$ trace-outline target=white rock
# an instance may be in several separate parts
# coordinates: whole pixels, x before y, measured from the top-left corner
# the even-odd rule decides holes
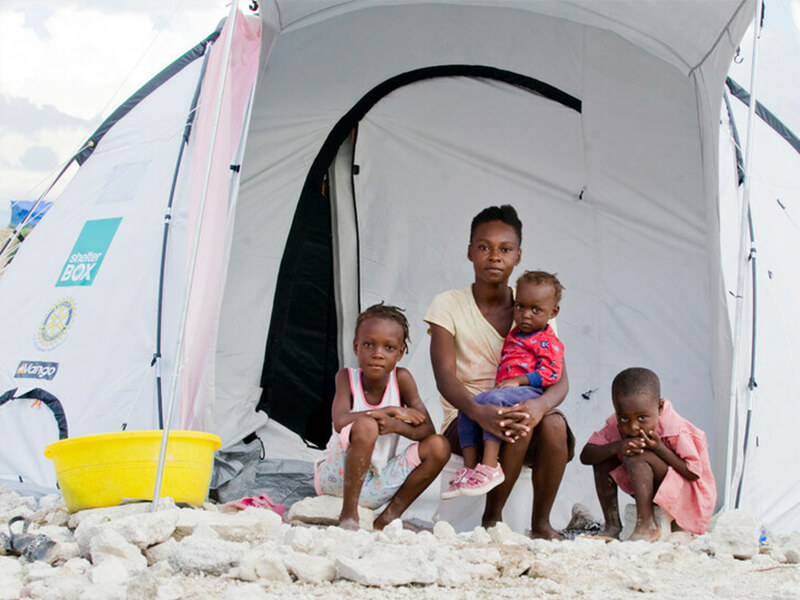
[[[535,561],[528,571],[528,576],[534,578],[539,578],[548,579],[561,584],[565,584],[569,582],[571,577],[569,570],[561,560],[555,559]]]
[[[377,553],[361,559],[340,558],[335,561],[336,567],[339,577],[370,586],[395,586],[408,585],[413,583],[426,584],[436,583],[438,576],[438,566],[429,561],[423,556],[404,554],[387,554]]]
[[[260,579],[273,582],[288,583],[292,581],[285,565],[283,557],[271,546],[265,544],[252,549],[243,556],[240,562],[238,570],[238,577],[246,581],[256,581]]]
[[[629,504],[625,506],[623,522],[623,528],[619,538],[622,542],[628,540],[635,528],[637,520],[637,510],[635,504]],[[671,527],[672,517],[659,506],[654,504],[653,511],[655,521],[660,530],[660,534],[659,539],[664,539],[670,535],[671,531]]]
[[[92,567],[91,563],[86,559],[78,557],[76,558],[69,559],[61,568],[63,572],[67,572],[77,576],[82,576],[88,574]]]
[[[162,543],[149,547],[143,552],[150,566],[160,561],[168,560],[175,547],[178,542],[173,538],[171,537]]]
[[[470,572],[465,564],[459,561],[453,560],[439,562],[438,569],[437,584],[444,587],[458,587],[467,584],[472,578]]]
[[[495,547],[477,547],[471,546],[458,550],[456,554],[460,560],[474,564],[490,564],[493,566],[499,566],[502,560],[502,556],[499,550]]]
[[[342,506],[342,498],[324,495],[323,496],[309,497],[297,502],[290,507],[287,515],[290,522],[297,521],[308,524],[325,525],[337,525]],[[362,507],[358,507],[360,527],[369,531],[372,530],[372,525],[374,518],[372,510]]]
[[[129,542],[141,549],[163,542],[169,538],[175,530],[178,520],[178,509],[171,509],[126,516],[112,521],[109,526],[119,533]]]
[[[130,576],[126,561],[116,556],[107,556],[90,570],[89,577],[92,583],[97,584],[118,584],[127,580]]]
[[[452,540],[456,539],[456,533],[454,528],[449,522],[445,521],[439,521],[434,524],[433,530],[433,534],[437,539],[444,540]]]
[[[96,523],[101,522],[108,522],[131,515],[148,513],[152,511],[152,502],[138,502],[114,506],[82,510],[71,515],[68,525],[71,529],[75,529],[84,521],[88,519]],[[158,507],[159,510],[167,510],[176,508],[173,500],[168,497],[164,497],[159,500]]]
[[[470,542],[478,544],[487,544],[491,542],[492,538],[484,528],[480,526],[476,526],[472,532],[470,538]]]
[[[116,557],[122,561],[128,573],[131,574],[147,568],[147,561],[138,548],[124,539],[121,534],[110,528],[101,528],[89,541],[89,553],[92,563],[96,566],[109,558]]]
[[[796,532],[791,536],[784,536],[780,538],[780,546],[783,552],[785,558],[785,562],[792,564],[796,564],[800,563],[800,532]]]
[[[213,528],[222,539],[234,542],[261,542],[265,540],[277,540],[281,534],[282,518],[271,510],[255,508],[247,508],[246,510],[234,513],[211,512],[197,509],[180,509],[178,521],[176,527],[176,536],[180,538],[193,534],[198,527],[203,526]]]
[[[161,584],[160,584],[157,591],[156,600],[179,600],[185,597],[185,593],[182,586],[178,583],[174,581],[167,581]]]
[[[319,556],[311,556],[299,553],[294,553],[285,559],[286,568],[300,581],[306,583],[319,583],[333,581],[337,575],[337,570],[334,562],[325,557]]]
[[[0,600],[14,600],[20,597],[22,586],[22,568],[19,561],[15,558],[0,556]]]
[[[200,572],[215,575],[220,575],[227,572],[239,562],[249,547],[244,544],[217,539],[212,542],[210,537],[206,535],[191,535],[178,542],[169,556],[169,562],[176,570],[186,573],[195,573]]]
[[[127,600],[126,588],[121,584],[102,583],[92,585],[83,590],[78,600]]]
[[[491,540],[497,543],[507,545],[527,545],[528,538],[527,537],[512,531],[504,522],[498,522],[496,525],[487,530]]]
[[[571,509],[571,518],[566,528],[568,530],[584,530],[596,522],[590,510],[584,505],[576,502]]]
[[[739,559],[748,559],[759,553],[759,546],[760,529],[754,518],[744,510],[736,509],[719,513],[712,522],[708,534],[710,546],[716,556],[729,555]]]
[[[157,595],[158,585],[158,578],[148,570],[132,576],[126,583],[126,600],[151,600]]]
[[[260,585],[253,583],[248,583],[234,588],[227,589],[222,596],[222,600],[239,600],[243,599],[252,600],[267,600],[271,598]]]
[[[312,553],[323,537],[318,531],[305,527],[293,527],[284,535],[284,543],[292,547],[292,549],[298,552],[302,552],[308,554]]]
[[[44,559],[48,563],[52,565],[65,563],[71,559],[80,558],[82,554],[79,545],[75,542],[67,542],[55,541],[53,546],[48,551]]]

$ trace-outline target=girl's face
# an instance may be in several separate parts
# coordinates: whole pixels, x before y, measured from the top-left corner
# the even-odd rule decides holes
[[[623,438],[641,437],[643,431],[647,434],[656,430],[664,404],[664,400],[648,393],[640,393],[626,396],[615,396],[613,400],[618,423],[618,430]]]
[[[515,266],[519,264],[521,256],[519,239],[514,228],[500,221],[492,221],[480,224],[476,227],[468,248],[468,258],[473,264],[476,280],[488,283],[506,283]]]
[[[381,318],[368,318],[361,323],[356,332],[354,343],[354,350],[358,359],[359,366],[364,376],[369,379],[380,379],[388,375],[400,360],[405,349],[403,330],[402,326],[393,320]]]

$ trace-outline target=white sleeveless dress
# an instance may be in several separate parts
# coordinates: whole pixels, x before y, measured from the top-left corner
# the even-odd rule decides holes
[[[360,368],[354,368],[347,368],[350,386],[352,403],[351,412],[360,412],[393,406],[400,407],[401,402],[395,367],[391,373],[381,401],[378,405],[369,404],[366,400],[363,389]],[[371,469],[378,475],[387,463],[396,454],[400,434],[393,433],[380,435],[376,441],[371,460]],[[326,448],[326,453],[340,445],[346,449],[349,445],[349,436],[352,424],[345,427],[338,433],[334,430]]]

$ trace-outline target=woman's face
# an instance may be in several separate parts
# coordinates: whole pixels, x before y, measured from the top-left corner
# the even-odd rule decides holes
[[[488,283],[502,283],[507,282],[515,266],[519,264],[521,257],[520,243],[515,228],[500,221],[491,221],[477,226],[468,247],[468,258],[473,264],[476,280]]]

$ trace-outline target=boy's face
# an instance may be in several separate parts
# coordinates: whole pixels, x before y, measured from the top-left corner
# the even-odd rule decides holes
[[[548,284],[536,284],[521,282],[517,287],[514,308],[514,319],[519,329],[524,333],[530,333],[544,329],[549,321],[557,315],[560,309],[556,301],[554,285]]]
[[[404,343],[403,329],[400,324],[389,319],[379,318],[368,318],[361,323],[356,332],[354,343],[354,350],[358,359],[358,363],[365,378],[370,379],[381,379],[390,373],[402,356],[405,348]]]
[[[491,221],[477,226],[468,247],[468,258],[473,264],[476,281],[499,284],[507,281],[515,266],[519,264],[521,258],[520,241],[514,228],[500,221]]]
[[[613,402],[618,422],[618,430],[623,438],[641,437],[643,431],[648,435],[656,430],[660,415],[663,411],[664,401],[652,394],[644,392],[625,396],[614,396]]]

